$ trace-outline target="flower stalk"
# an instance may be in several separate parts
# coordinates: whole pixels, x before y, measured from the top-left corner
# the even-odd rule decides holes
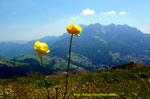
[[[78,24],[78,26],[74,24],[71,24],[66,27],[67,31],[71,36],[70,41],[69,54],[68,64],[66,72],[67,72],[66,77],[65,81],[66,80],[65,84],[66,83],[65,87],[65,91],[64,94],[63,99],[65,99],[66,93],[67,95],[68,85],[68,81],[69,71],[70,63],[71,59],[70,61],[71,55],[71,51],[72,41],[73,35],[80,36],[80,31],[81,33],[82,29]]]
[[[71,48],[73,35],[71,35],[70,43],[69,52],[69,57],[67,69],[66,80],[66,84],[65,89],[66,87],[63,99],[65,99],[65,97],[67,93],[68,86],[68,82],[69,70],[70,64],[71,52]]]
[[[47,83],[45,77],[46,77],[45,74],[45,70],[44,69],[42,57],[40,57],[41,59],[41,63],[43,75],[44,82],[46,87],[47,93],[47,99],[49,99],[49,92]]]
[[[58,86],[55,86],[56,94],[56,99],[58,99]]]

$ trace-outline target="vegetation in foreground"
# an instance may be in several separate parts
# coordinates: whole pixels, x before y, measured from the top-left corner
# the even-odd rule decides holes
[[[95,99],[124,99],[122,98],[129,99],[150,99],[150,80],[149,82],[150,76],[150,67],[146,68],[134,69],[116,69],[94,73],[86,73],[70,74],[69,79],[68,77],[69,82],[68,87],[68,93],[66,96],[67,99],[90,99],[88,98]],[[46,97],[45,92],[46,94],[46,88],[45,90],[44,82],[41,80],[43,76],[41,75],[35,75],[35,74],[27,77],[6,79],[0,79],[0,98],[5,99],[45,99]],[[46,76],[46,79],[48,82],[50,93],[50,98],[52,99],[56,99],[56,95],[58,99],[62,99],[65,89],[65,73],[63,73],[59,75],[54,75]]]

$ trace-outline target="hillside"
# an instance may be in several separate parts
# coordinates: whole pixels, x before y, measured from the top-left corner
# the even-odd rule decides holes
[[[112,65],[128,62],[132,60],[132,61],[139,62],[143,62],[147,64],[149,64],[150,48],[149,44],[150,40],[150,34],[145,34],[141,32],[141,31],[134,27],[131,27],[127,25],[118,25],[112,24],[104,26],[98,23],[94,24],[90,24],[89,26],[81,25],[82,29],[83,27],[83,32],[82,32],[80,37],[74,37],[73,40],[73,46],[72,51],[77,54],[80,54],[92,60],[93,64],[97,65],[104,64]],[[25,44],[5,43],[0,43],[1,48],[0,49],[0,57],[13,57],[11,58],[18,57],[28,54],[35,54],[35,52],[33,49],[34,42],[37,40],[33,40],[35,41],[29,41],[29,42]],[[64,35],[58,37],[52,36],[45,37],[40,39],[39,40],[47,43],[52,51],[50,51],[59,57],[66,58],[67,58],[68,48],[70,36],[69,35],[65,33]],[[105,60],[110,60],[108,61]]]
[[[84,99],[82,98],[89,99],[107,99],[105,98],[112,99],[149,99],[150,97],[150,84],[149,80],[150,74],[150,68],[144,69],[146,68],[143,68],[139,69],[123,69],[110,71],[106,71],[94,73],[86,73],[70,74],[69,77],[69,81],[67,99]],[[46,95],[46,90],[42,81],[43,77],[41,75],[37,74],[31,74],[27,76],[29,77],[16,78],[16,77],[9,79],[0,79],[0,98],[9,99],[33,99],[31,98],[40,99],[45,99]],[[62,74],[56,75],[46,76],[46,78],[49,84],[50,96],[50,98],[55,99],[56,97],[56,87],[57,89],[57,97],[58,99],[62,99],[63,93],[64,95],[65,85],[65,76],[62,72]]]
[[[145,64],[139,63],[130,62],[130,63],[125,64],[117,66],[115,66],[111,67],[111,70],[118,69],[138,69],[145,68],[145,69],[149,67]]]
[[[75,72],[82,71],[86,72],[89,71],[100,71],[104,70],[109,69],[113,66],[115,66],[125,64],[130,62],[143,63],[149,65],[150,63],[150,48],[149,44],[150,40],[150,34],[145,34],[141,32],[141,31],[134,27],[131,27],[127,25],[118,25],[112,24],[104,26],[98,23],[95,24],[91,24],[87,26],[86,25],[82,25],[80,26],[84,29],[83,30],[80,37],[76,37],[76,36],[73,37],[71,62],[73,66],[74,67],[70,69]],[[28,66],[23,66],[25,69],[25,71],[38,72],[39,72],[40,68],[39,58],[36,55],[36,51],[34,51],[33,46],[36,40],[23,44],[9,43],[10,42],[4,43],[0,43],[0,55],[1,59],[5,61],[9,60],[10,62],[15,63],[23,62],[28,64]],[[58,37],[52,36],[45,37],[40,39],[39,40],[47,43],[51,51],[50,53],[45,56],[46,58],[44,59],[45,63],[45,67],[47,68],[47,74],[51,74],[55,72],[64,71],[67,64],[68,58],[68,51],[70,36],[67,32],[63,35]],[[21,65],[15,67],[15,64],[14,65],[15,68],[20,68]],[[35,66],[38,69],[34,70]],[[11,67],[9,66],[2,67]],[[18,60],[21,59],[22,57],[22,60]],[[29,55],[30,57],[27,56]],[[3,71],[6,69],[2,70]]]
[[[26,76],[31,73],[36,73],[40,74],[42,72],[42,68],[40,64],[40,58],[36,55],[26,55],[18,58],[14,58],[0,59],[0,78],[4,78],[19,77]],[[50,74],[58,74],[60,72],[66,71],[67,63],[67,61],[62,58],[59,58],[56,56],[49,55],[51,56],[45,56],[43,57],[44,67],[46,71],[45,70],[46,74],[52,75]],[[77,65],[71,64],[70,68],[70,72],[71,71],[75,73],[83,71],[84,73],[88,68],[92,68],[93,67],[88,66],[88,61],[87,61],[83,58],[79,58],[82,60],[79,60],[77,56],[73,56],[73,58],[71,59],[82,61],[80,62],[85,62],[81,64],[87,65],[87,69]]]
[[[150,42],[150,35],[144,34],[136,28],[131,27],[126,25],[118,25],[112,24],[107,26],[103,26],[97,23],[98,24],[92,24],[88,26],[84,27],[83,31],[80,37],[74,37],[73,41],[73,45],[72,50],[73,52],[84,56],[90,59],[94,65],[99,65],[103,64],[108,65],[117,65],[127,63],[131,61],[138,62],[142,62],[148,64],[150,64],[150,52],[150,47],[148,42]],[[57,48],[54,47],[53,52],[60,57],[66,58],[66,54],[69,52],[63,49],[68,49],[69,37],[65,37],[67,38],[61,40],[61,41],[56,42],[55,45],[57,45]]]

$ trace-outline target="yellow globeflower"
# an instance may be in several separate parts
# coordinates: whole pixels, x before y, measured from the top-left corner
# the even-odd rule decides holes
[[[38,52],[38,56],[42,57],[44,53],[45,54],[49,52],[51,51],[48,49],[48,45],[45,43],[38,41],[36,41],[34,45],[34,49]]]
[[[71,24],[66,27],[69,34],[73,35],[80,36],[80,31],[81,33],[82,29],[79,25]]]

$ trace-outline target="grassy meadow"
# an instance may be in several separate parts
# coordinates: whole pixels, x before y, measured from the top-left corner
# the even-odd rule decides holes
[[[118,69],[92,73],[84,73],[70,74],[69,76],[68,83],[69,81],[68,88],[68,92],[66,96],[66,99],[150,99],[150,80],[149,82],[150,76],[150,67],[146,68],[138,69]],[[15,77],[8,79],[0,79],[0,98],[3,99],[46,99],[46,90],[45,85],[43,81],[43,76],[38,74],[31,74],[26,77],[23,77],[19,78]],[[47,74],[46,79],[48,83],[50,94],[50,99],[62,99],[65,89],[65,72],[58,75],[48,75]]]

